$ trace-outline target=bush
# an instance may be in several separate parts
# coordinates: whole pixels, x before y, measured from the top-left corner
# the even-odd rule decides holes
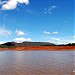
[[[12,46],[0,45],[0,48],[11,48],[15,46]]]

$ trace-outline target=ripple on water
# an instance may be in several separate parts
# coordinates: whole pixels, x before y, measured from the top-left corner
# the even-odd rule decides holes
[[[75,74],[74,59],[74,55],[75,57],[74,51],[3,51],[5,52],[0,52],[0,75],[73,75]]]

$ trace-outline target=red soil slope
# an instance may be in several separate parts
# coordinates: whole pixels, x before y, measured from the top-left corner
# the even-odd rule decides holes
[[[18,51],[16,50],[20,51],[24,50],[23,51],[33,50],[37,51],[35,50],[48,50],[52,51],[59,50],[57,51],[66,50],[75,50],[75,46],[30,46],[26,47],[22,46],[24,47],[20,47],[8,48],[0,48],[1,52],[3,50],[11,50]]]

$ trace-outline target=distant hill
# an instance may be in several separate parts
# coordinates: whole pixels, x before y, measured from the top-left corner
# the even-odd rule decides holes
[[[16,43],[14,42],[6,42],[8,43],[0,44],[0,48],[4,48],[15,47],[16,45]]]
[[[0,45],[9,46],[16,46],[17,43],[15,42],[8,42]]]
[[[50,46],[55,45],[55,44],[47,42],[21,42],[23,43],[18,43],[15,45],[20,46]]]
[[[20,43],[12,42],[8,42],[0,45],[2,47],[7,47],[20,46],[54,46],[55,44],[47,42],[24,42]]]
[[[66,44],[58,45],[53,44],[55,43],[43,42],[25,42],[27,41],[20,43],[12,42],[8,42],[0,45],[1,48],[8,48],[12,47],[25,46],[75,46],[75,43],[71,43],[64,45]]]

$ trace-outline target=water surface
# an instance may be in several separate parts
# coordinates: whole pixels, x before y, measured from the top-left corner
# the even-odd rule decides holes
[[[0,51],[0,75],[74,75],[75,73],[75,51]]]

